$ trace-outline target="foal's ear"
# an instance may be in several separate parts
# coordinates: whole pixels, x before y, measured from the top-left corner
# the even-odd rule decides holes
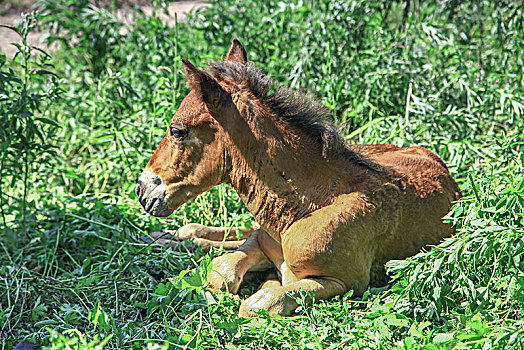
[[[220,108],[227,94],[226,93],[215,79],[207,73],[197,68],[190,62],[185,57],[182,61],[184,65],[185,74],[187,79],[187,83],[190,88],[201,95],[205,103],[212,109]]]
[[[229,61],[245,64],[247,61],[247,54],[244,48],[238,39],[234,38],[232,42],[231,46],[226,56],[226,60]]]

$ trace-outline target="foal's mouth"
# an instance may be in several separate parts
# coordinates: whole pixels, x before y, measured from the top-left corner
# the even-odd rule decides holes
[[[168,205],[167,189],[161,178],[157,175],[155,175],[149,171],[144,171],[137,182],[135,192],[140,203],[148,214],[155,216],[162,217],[169,216],[172,212]]]

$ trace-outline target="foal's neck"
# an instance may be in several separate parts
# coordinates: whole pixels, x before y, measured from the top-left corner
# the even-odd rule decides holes
[[[233,141],[231,156],[233,165],[230,177],[231,184],[259,224],[276,239],[280,242],[280,235],[296,220],[329,203],[339,194],[348,190],[348,184],[341,185],[341,177],[351,171],[351,164],[341,156],[331,155],[328,159],[322,155],[322,146],[317,144],[308,135],[301,135],[299,131],[291,131],[284,125],[279,125],[270,117],[259,115],[246,115],[241,111],[244,123],[251,126],[256,122],[265,124],[256,126],[256,130],[250,126],[251,132],[248,141],[243,134],[243,142],[236,142],[235,135],[230,135]]]

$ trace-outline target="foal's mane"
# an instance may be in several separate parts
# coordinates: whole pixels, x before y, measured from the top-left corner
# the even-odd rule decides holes
[[[219,81],[231,82],[236,85],[246,84],[253,96],[272,111],[275,116],[279,118],[292,128],[310,137],[320,145],[324,156],[339,154],[351,161],[376,171],[381,167],[346,143],[342,136],[329,120],[330,113],[328,109],[319,102],[312,94],[283,87],[277,87],[274,79],[266,75],[251,62],[245,64],[228,61],[211,64],[208,68],[213,77]]]

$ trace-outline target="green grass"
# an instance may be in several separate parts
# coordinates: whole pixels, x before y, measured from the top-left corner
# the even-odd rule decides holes
[[[105,11],[84,1],[41,1],[37,5],[39,23],[51,30],[49,40],[61,42],[61,48],[49,56],[34,50],[9,61],[0,56],[0,204],[1,208],[0,255],[0,344],[8,350],[23,339],[54,349],[196,348],[461,349],[524,349],[524,155],[524,6],[518,2],[364,1],[210,1],[211,6],[192,14],[175,28],[165,27],[158,18],[134,10],[134,26],[125,25],[111,14],[116,5]],[[221,60],[234,36],[242,40],[250,59],[283,85],[311,90],[333,111],[333,119],[351,142],[425,146],[441,156],[465,194],[446,218],[456,225],[458,234],[412,258],[387,264],[392,281],[388,289],[369,289],[361,299],[347,295],[308,306],[303,302],[307,295],[295,295],[301,305],[294,316],[248,320],[236,317],[240,302],[257,288],[254,282],[242,288],[239,296],[209,293],[201,283],[210,261],[202,252],[162,250],[138,240],[145,233],[195,222],[213,225],[250,225],[253,220],[232,189],[221,185],[181,207],[168,219],[148,217],[137,202],[133,186],[186,92],[180,59],[185,56],[200,67],[210,60]],[[18,29],[22,37],[31,26],[30,16]],[[165,3],[156,3],[159,13]]]

